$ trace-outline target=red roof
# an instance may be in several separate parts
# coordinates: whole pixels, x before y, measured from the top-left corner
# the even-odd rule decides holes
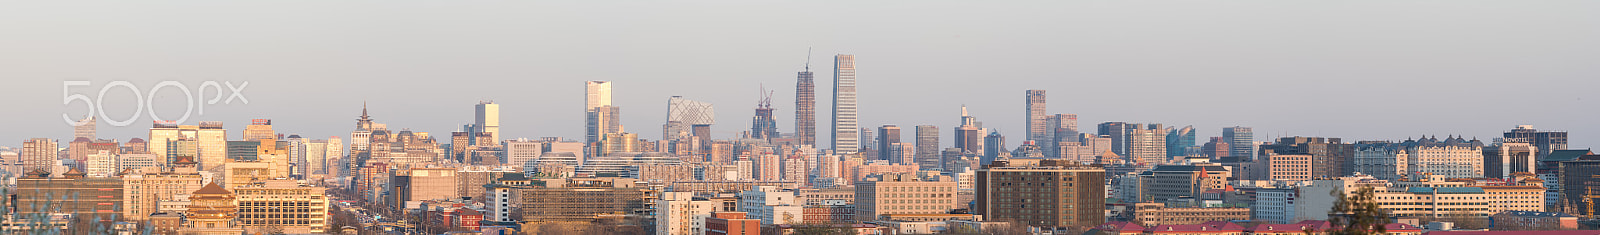
[[[1152,233],[1158,233],[1181,232],[1187,233],[1202,232],[1242,232],[1243,228],[1237,225],[1231,223],[1220,221],[1213,221],[1206,224],[1186,225],[1159,225],[1145,230],[1145,232]]]
[[[1134,223],[1125,221],[1118,221],[1114,222],[1109,222],[1096,227],[1103,231],[1137,232],[1147,229]]]
[[[1529,234],[1550,235],[1600,235],[1600,230],[1568,230],[1566,231],[1435,231],[1423,233],[1423,235],[1525,235]]]
[[[1291,232],[1299,232],[1315,228],[1309,224],[1259,224],[1247,230],[1255,233],[1270,232],[1276,233]]]

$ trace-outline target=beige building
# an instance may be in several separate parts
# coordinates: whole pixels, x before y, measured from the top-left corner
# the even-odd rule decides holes
[[[1250,220],[1251,212],[1250,208],[1218,207],[1167,207],[1161,203],[1136,203],[1133,222],[1145,227],[1151,227],[1159,225],[1184,225],[1199,224],[1214,221]]]
[[[268,232],[279,229],[285,234],[321,233],[326,231],[329,199],[325,196],[326,188],[322,187],[299,184],[291,180],[268,180],[241,186],[234,189],[234,194],[237,195],[238,224],[248,232]]]
[[[942,179],[935,181],[924,181],[913,174],[886,174],[856,182],[855,189],[856,216],[858,221],[870,221],[877,220],[880,215],[889,214],[945,214],[950,210],[956,208],[956,182],[949,179]]]
[[[124,188],[123,192],[124,218],[134,221],[145,219],[151,214],[161,211],[160,205],[161,201],[175,201],[181,197],[186,198],[182,196],[198,190],[202,187],[203,176],[189,169],[189,172],[171,172],[132,174],[122,176]]]
[[[1312,177],[1312,155],[1290,155],[1268,154],[1265,161],[1259,162],[1266,164],[1267,180],[1286,181],[1299,181],[1310,180]]]
[[[396,208],[402,207],[409,202],[413,201],[436,200],[442,199],[446,200],[460,197],[458,186],[458,168],[413,168],[394,171],[390,181],[394,188]]]

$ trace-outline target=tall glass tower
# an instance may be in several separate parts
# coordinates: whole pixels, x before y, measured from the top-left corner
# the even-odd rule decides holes
[[[853,55],[840,54],[835,56],[834,93],[834,100],[832,110],[832,148],[838,153],[856,153],[861,149],[859,128],[857,116],[856,68]]]

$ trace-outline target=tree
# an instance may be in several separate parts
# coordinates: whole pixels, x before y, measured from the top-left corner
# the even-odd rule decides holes
[[[1337,198],[1329,214],[1329,221],[1334,230],[1327,233],[1331,235],[1366,235],[1385,234],[1386,230],[1384,226],[1390,216],[1384,209],[1380,208],[1375,199],[1375,190],[1370,187],[1364,186],[1351,195],[1347,195],[1341,190],[1334,190],[1330,193]]]

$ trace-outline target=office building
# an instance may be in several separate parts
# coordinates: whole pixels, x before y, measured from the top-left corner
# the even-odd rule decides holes
[[[569,178],[567,183],[521,189],[521,202],[522,216],[520,221],[535,223],[560,223],[589,222],[606,215],[621,215],[636,214],[647,207],[647,202],[651,201],[655,192],[633,179],[619,178]]]
[[[488,133],[491,143],[498,143],[501,138],[499,129],[500,125],[500,105],[492,101],[482,101],[474,106],[475,110],[474,115],[474,122],[473,127],[478,128],[470,131],[477,133]]]
[[[771,106],[771,93],[764,93],[755,110],[755,115],[752,120],[752,128],[750,132],[750,138],[770,141],[775,138],[779,137],[776,120],[773,116],[773,109]]]
[[[937,126],[929,125],[917,125],[915,132],[915,147],[914,162],[918,164],[922,170],[937,169],[944,169],[941,163],[941,155],[939,146],[939,130]]]
[[[73,124],[74,134],[74,139],[80,138],[84,138],[92,140],[97,139],[96,134],[96,127],[97,121],[93,115],[88,115],[88,116],[80,120]]]
[[[756,186],[749,190],[741,191],[738,195],[739,211],[746,212],[747,218],[760,220],[762,225],[783,224],[797,224],[803,222],[803,213],[802,206],[792,189],[787,189],[771,186]]]
[[[832,110],[832,126],[831,147],[836,153],[845,154],[858,152],[862,145],[859,131],[860,127],[857,118],[857,90],[855,57],[851,55],[839,54],[835,58],[834,100]]]
[[[901,133],[900,128],[891,124],[889,125],[884,125],[878,128],[877,135],[878,137],[875,142],[876,144],[876,150],[878,150],[878,160],[891,160],[892,162],[899,162],[891,158],[897,156],[891,153],[890,147],[899,144],[900,142]]]
[[[1028,160],[998,161],[984,166],[975,173],[976,207],[973,212],[989,220],[1008,219],[1031,226],[1056,228],[1063,227],[1088,228],[1104,222],[1105,196],[1105,170],[1069,161],[1043,160]]]
[[[1230,170],[1219,164],[1202,164],[1189,165],[1163,165],[1157,166],[1145,173],[1141,173],[1142,180],[1144,201],[1165,202],[1180,198],[1201,198],[1202,193],[1215,189],[1224,189],[1227,185],[1227,179],[1232,176]]]
[[[715,113],[713,105],[708,103],[690,100],[679,96],[671,96],[668,101],[668,121],[665,125],[662,140],[675,140],[684,139],[690,136],[696,136],[692,128],[698,125],[703,125],[708,126],[714,124]]]
[[[1274,154],[1283,155],[1309,155],[1313,163],[1309,172],[1311,177],[1336,177],[1354,174],[1353,162],[1355,145],[1342,142],[1341,138],[1305,137],[1295,137],[1284,137],[1277,139],[1274,143],[1260,145],[1258,153],[1262,156]]]
[[[270,119],[252,119],[251,124],[246,126],[242,138],[245,140],[260,140],[264,139],[273,140],[277,140],[277,135],[272,127],[272,123]],[[158,141],[153,133],[151,141]]]
[[[975,117],[969,115],[969,114],[964,104],[961,108],[961,120],[959,125],[954,134],[955,148],[959,148],[964,153],[982,154],[984,152],[982,147],[984,143],[982,139],[984,134],[977,125]]]
[[[1062,144],[1062,142],[1080,142],[1077,126],[1077,114],[1055,114],[1046,117],[1045,134],[1047,141],[1037,143],[1043,148],[1048,150],[1053,149],[1058,151],[1046,151],[1047,156],[1058,158],[1065,158],[1073,156],[1065,156],[1059,150],[1066,145],[1075,145],[1073,144]],[[1077,155],[1075,153],[1066,155]]]
[[[1537,158],[1542,159],[1549,155],[1552,151],[1568,149],[1568,136],[1566,131],[1539,131],[1531,125],[1518,125],[1515,129],[1505,132],[1503,136],[1506,142],[1529,143],[1539,151]]]
[[[1205,223],[1213,221],[1245,221],[1251,219],[1251,209],[1239,207],[1169,207],[1162,203],[1136,203],[1132,221],[1146,227],[1152,227],[1160,225],[1192,225]]]
[[[45,138],[34,138],[24,141],[22,151],[19,155],[21,160],[23,172],[30,172],[38,170],[47,172],[51,171],[58,161],[59,150],[59,146],[56,140]]]
[[[1137,124],[1132,124],[1121,122],[1106,122],[1098,125],[1097,127],[1099,135],[1106,136],[1111,140],[1111,150],[1115,153],[1119,155],[1125,156],[1129,155],[1127,151],[1129,139],[1127,135],[1128,133],[1128,129],[1134,129]]]
[[[1540,151],[1529,143],[1507,142],[1497,141],[1493,145],[1485,147],[1483,153],[1484,161],[1485,177],[1490,178],[1509,178],[1515,173],[1521,172],[1532,173],[1538,172],[1536,168],[1539,165],[1535,155]]]
[[[813,74],[809,69],[809,59],[805,70],[798,73],[797,77],[795,113],[795,137],[800,145],[816,146],[816,140],[815,87],[813,79]]]
[[[1201,148],[1201,154],[1211,159],[1221,162],[1224,160],[1232,160],[1236,161],[1237,160],[1229,157],[1231,149],[1228,142],[1222,137],[1211,137],[1209,141]]]
[[[712,212],[710,217],[705,219],[705,227],[706,225],[705,235],[738,235],[761,234],[761,225],[760,220],[746,218],[747,212]]]
[[[77,218],[115,218],[123,213],[124,191],[123,179],[117,178],[89,178],[81,171],[74,169],[58,174],[62,177],[53,177],[46,170],[34,169],[15,180],[15,189],[10,209],[15,210],[12,218],[49,218],[52,214],[65,213]]]
[[[896,174],[884,174],[862,180],[855,183],[856,193],[854,198],[856,207],[856,221],[869,221],[878,220],[880,216],[890,214],[942,214],[957,208],[956,195],[956,182],[949,178],[941,179],[924,179],[912,174],[900,173]]]
[[[607,133],[622,132],[617,115],[620,115],[620,109],[612,105],[612,83],[609,81],[586,81],[586,94],[584,110],[586,113],[586,143],[598,142],[603,134]]]
[[[460,198],[458,186],[459,181],[456,168],[412,168],[393,171],[389,181],[393,188],[391,191],[395,198],[391,205],[402,209],[408,202],[415,202],[431,200],[444,200]]]
[[[265,233],[269,231],[276,231],[288,234],[322,233],[326,231],[330,218],[327,218],[330,200],[325,196],[326,188],[322,187],[298,184],[292,180],[267,180],[239,186],[235,188],[238,222],[240,227],[251,233]]]
[[[1001,158],[1001,154],[1007,152],[1005,145],[1005,140],[1004,136],[999,134],[998,131],[993,131],[984,137],[984,152],[981,164],[988,164],[996,160]]]
[[[1046,94],[1046,90],[1025,90],[1025,120],[1027,135],[1026,140],[1030,140],[1036,143],[1043,143],[1053,141],[1053,136],[1046,136],[1047,132]]]
[[[203,176],[193,171],[186,172],[147,172],[123,175],[121,179],[124,186],[122,194],[124,214],[122,218],[133,221],[142,220],[159,211],[158,203],[162,201],[172,201],[177,199],[182,195],[187,195],[201,189]]]
[[[1188,151],[1197,144],[1193,126],[1186,126],[1182,128],[1171,129],[1166,136],[1166,141],[1167,157],[1170,159],[1174,159],[1187,156],[1189,155]]]
[[[197,127],[198,129],[193,130],[194,135],[191,138],[195,140],[196,154],[196,160],[200,163],[199,168],[206,171],[219,172],[226,161],[227,157],[227,134],[222,122],[218,121],[202,121]],[[267,128],[270,130],[270,123]]]
[[[1253,161],[1255,152],[1254,149],[1255,145],[1253,137],[1253,130],[1249,127],[1241,127],[1240,126],[1223,128],[1223,140],[1229,144],[1229,154],[1228,158],[1224,158],[1223,162]]]

